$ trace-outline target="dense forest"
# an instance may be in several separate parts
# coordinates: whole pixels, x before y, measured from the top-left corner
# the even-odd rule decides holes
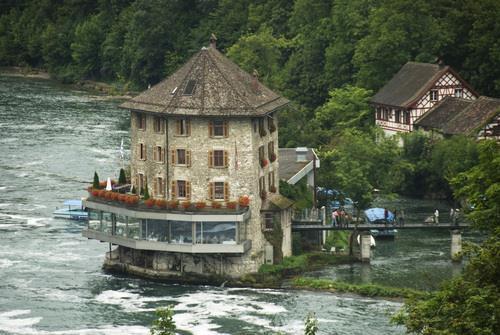
[[[406,135],[404,148],[398,147],[396,140],[383,138],[373,126],[373,113],[369,103],[370,97],[407,61],[435,62],[438,58],[452,66],[483,95],[500,96],[500,1],[495,0],[174,0],[9,0],[0,2],[0,66],[20,66],[46,69],[53,77],[64,82],[88,79],[108,82],[124,90],[141,90],[169,75],[189,57],[207,43],[211,33],[217,35],[217,47],[247,71],[258,70],[262,82],[291,100],[293,104],[280,115],[280,146],[288,147],[302,145],[319,148],[324,172],[320,174],[321,185],[344,189],[362,204],[369,203],[371,190],[377,188],[387,191],[420,195],[452,196],[448,177],[470,168],[478,158],[474,142],[464,138],[452,139],[443,144],[419,134]]]

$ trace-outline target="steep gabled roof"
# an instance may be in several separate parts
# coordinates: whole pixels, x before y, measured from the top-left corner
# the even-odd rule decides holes
[[[477,131],[485,124],[491,120],[494,116],[500,114],[500,99],[491,98],[489,97],[481,96],[462,110],[462,112],[456,115],[448,122],[443,127],[443,134],[472,134]]]
[[[169,77],[130,100],[119,106],[123,108],[148,112],[175,115],[206,116],[262,116],[286,105],[290,102],[263,85],[253,76],[244,71],[212,46],[204,47],[187,61],[182,67]]]
[[[313,159],[314,152],[310,147],[307,151],[306,156],[304,161],[297,161],[297,155],[296,148],[279,148],[279,175],[280,179],[287,181],[299,172],[310,163]]]
[[[450,70],[449,66],[444,66],[436,64],[408,62],[399,70],[389,82],[376,93],[371,102],[375,104],[380,104],[392,106],[398,106],[407,108],[417,99],[425,94],[431,84],[438,80],[443,74]]]
[[[443,127],[453,118],[458,114],[462,112],[466,107],[473,103],[473,100],[469,100],[461,98],[446,96],[437,104],[415,121],[415,126],[424,128],[429,129],[436,129],[442,131]]]

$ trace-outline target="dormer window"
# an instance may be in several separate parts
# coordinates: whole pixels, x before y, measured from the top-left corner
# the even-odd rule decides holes
[[[454,92],[454,96],[458,98],[462,98],[463,94],[463,90],[460,88],[455,88]]]
[[[183,95],[193,95],[195,91],[196,85],[196,80],[189,80],[184,90]]]

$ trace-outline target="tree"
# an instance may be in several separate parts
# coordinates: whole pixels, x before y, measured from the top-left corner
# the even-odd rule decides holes
[[[165,308],[158,308],[155,313],[157,317],[157,319],[153,321],[153,324],[150,331],[150,335],[175,335],[176,326],[173,320],[173,306],[170,305]]]
[[[143,195],[144,200],[148,200],[150,197],[149,190],[148,192],[148,187],[146,184],[143,189],[144,194]]]
[[[100,183],[98,175],[96,171],[95,171],[93,179],[93,187],[94,189],[98,189],[100,187]]]
[[[456,196],[466,200],[472,205],[471,210],[467,215],[476,227],[491,234],[481,246],[473,245],[466,249],[465,255],[469,257],[469,261],[464,269],[463,274],[445,283],[439,291],[435,292],[424,298],[411,298],[406,301],[402,310],[393,318],[394,322],[405,325],[408,331],[425,335],[441,335],[464,334],[492,335],[500,333],[500,289],[498,280],[500,273],[500,177],[500,145],[491,139],[479,143],[479,163],[467,171],[459,174],[451,183]]]
[[[318,330],[318,321],[314,314],[315,313],[309,313],[305,321],[305,335],[315,335]]]
[[[123,185],[127,183],[126,175],[125,174],[125,170],[122,168],[121,167],[119,174],[119,178],[118,183],[121,185]]]

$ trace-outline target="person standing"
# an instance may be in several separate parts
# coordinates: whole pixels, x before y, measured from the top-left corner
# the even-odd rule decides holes
[[[435,224],[439,224],[439,211],[437,208],[434,213],[434,222]]]

